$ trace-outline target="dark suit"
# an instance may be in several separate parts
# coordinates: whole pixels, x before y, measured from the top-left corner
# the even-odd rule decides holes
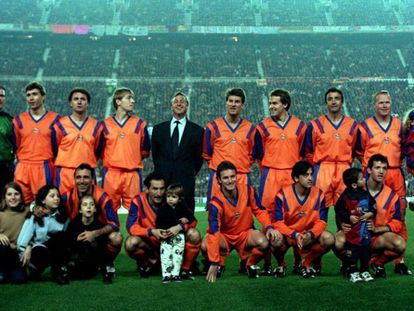
[[[172,150],[171,141],[170,126],[171,122],[167,121],[154,126],[152,134],[152,156],[154,164],[154,170],[163,174],[169,184],[173,182],[178,182],[183,185],[185,192],[185,199],[189,208],[194,212],[195,204],[194,198],[195,188],[195,176],[199,171],[203,163],[202,152],[202,144],[204,132],[203,128],[187,119],[187,120],[179,146],[177,153],[174,157]]]

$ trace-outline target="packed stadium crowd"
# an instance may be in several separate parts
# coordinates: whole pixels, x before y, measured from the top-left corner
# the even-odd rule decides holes
[[[3,0],[3,4],[6,9],[2,16],[1,23],[44,24],[135,25],[163,25],[170,26],[183,25],[208,26],[333,26],[413,25],[413,3],[407,0],[403,0],[393,3],[386,1],[368,0],[364,1],[350,0],[315,1],[299,0],[268,0],[258,1],[234,0],[229,2],[200,0],[189,1],[133,0],[110,0],[97,3],[93,0],[58,0],[22,1]],[[31,11],[25,14],[17,14],[30,5]],[[367,10],[376,14],[364,14]]]

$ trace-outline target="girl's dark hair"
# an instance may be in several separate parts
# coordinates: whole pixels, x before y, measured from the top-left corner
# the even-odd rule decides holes
[[[13,211],[23,212],[25,209],[25,207],[23,199],[23,193],[21,188],[17,183],[13,182],[9,182],[4,186],[1,197],[0,210],[1,211],[7,210],[6,209],[7,207],[5,198],[7,190],[10,188],[14,189],[15,190],[20,193],[21,197],[20,203],[15,207],[11,209],[15,210]]]
[[[47,196],[50,191],[51,190],[56,189],[60,198],[60,194],[58,188],[54,186],[49,185],[45,185],[39,189],[37,195],[36,194],[35,204],[39,206],[45,207],[45,205],[43,202]]]

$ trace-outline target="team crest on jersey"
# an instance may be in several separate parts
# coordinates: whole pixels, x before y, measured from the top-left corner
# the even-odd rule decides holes
[[[120,133],[119,136],[119,138],[124,139],[125,138],[125,134],[124,133]]]
[[[232,143],[236,143],[236,141],[237,143],[236,138],[232,137],[231,141]]]
[[[236,212],[235,214],[235,218],[240,218],[240,216],[241,216],[239,212]]]
[[[77,137],[77,140],[80,142],[84,141],[83,140],[83,136],[79,134]]]
[[[334,136],[337,141],[338,139],[339,141],[340,137],[339,133],[335,133],[335,134]]]
[[[385,144],[389,144],[390,142],[390,138],[389,137],[385,137],[384,142]]]
[[[36,135],[37,134],[39,133],[39,129],[35,127],[34,129],[33,127],[33,131]]]
[[[300,211],[299,214],[300,217],[302,217],[306,214],[302,211]]]
[[[281,134],[280,136],[281,140],[285,140],[286,138],[285,134]]]

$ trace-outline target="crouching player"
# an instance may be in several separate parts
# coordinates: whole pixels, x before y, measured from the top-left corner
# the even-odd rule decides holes
[[[99,220],[96,214],[96,208],[94,200],[91,195],[85,195],[80,200],[80,207],[79,214],[75,219],[70,222],[66,231],[68,242],[69,253],[68,270],[70,279],[87,279],[95,276],[100,268],[103,273],[103,279],[105,284],[112,284],[112,279],[106,270],[106,266],[112,265],[111,259],[106,251],[106,247],[108,240],[108,236],[100,236],[91,241],[81,239],[83,232],[98,230],[102,229],[104,226]]]
[[[223,161],[217,166],[216,177],[221,190],[208,202],[208,210],[209,214],[208,218],[209,224],[208,233],[202,244],[202,252],[208,256],[210,264],[206,277],[209,282],[215,282],[217,277],[224,266],[225,259],[229,254],[232,249],[236,249],[242,261],[247,259],[246,268],[249,278],[258,278],[257,261],[269,247],[269,241],[279,241],[282,237],[279,232],[273,229],[269,215],[266,210],[258,207],[256,194],[251,186],[238,186],[236,180],[237,172],[236,168],[231,162]],[[266,236],[261,232],[253,228],[253,213],[266,230]]]
[[[283,239],[272,243],[274,254],[278,261],[284,263],[276,268],[274,276],[277,278],[286,276],[286,267],[284,261],[284,257],[288,249],[292,246],[297,249],[302,258],[302,265],[294,267],[294,271],[306,278],[311,278],[320,273],[321,257],[333,247],[335,240],[334,235],[326,230],[327,224],[327,209],[325,205],[325,199],[322,191],[313,185],[313,169],[311,164],[305,161],[301,161],[296,163],[292,169],[292,177],[294,181],[293,185],[282,188],[276,196],[275,221],[273,225],[279,232],[283,234]]]
[[[93,242],[98,238],[103,237],[107,238],[107,242],[106,254],[111,257],[110,263],[105,270],[107,282],[110,283],[109,279],[114,277],[115,269],[113,262],[119,253],[122,246],[123,237],[119,230],[119,220],[108,194],[104,190],[93,184],[93,168],[88,164],[85,163],[78,166],[75,171],[75,188],[74,188],[62,196],[62,200],[65,211],[71,220],[75,219],[79,212],[80,201],[83,196],[88,195],[92,196],[96,205],[97,213],[99,221],[104,225],[102,228],[89,231],[85,231],[79,235],[78,240],[86,242]]]
[[[384,264],[395,259],[400,257],[404,252],[406,248],[406,242],[401,235],[402,224],[401,217],[401,208],[400,199],[397,194],[383,183],[386,177],[388,166],[388,158],[380,154],[373,154],[368,161],[367,171],[369,175],[366,185],[367,189],[376,202],[376,214],[375,219],[368,222],[368,230],[370,230],[372,235],[371,246],[371,267],[376,277],[385,277],[386,275]],[[336,235],[336,254],[342,261],[344,258],[345,240],[346,241],[344,232],[349,232],[350,226],[343,223],[341,229]]]
[[[153,172],[146,177],[144,184],[146,188],[144,192],[138,195],[132,200],[127,221],[127,230],[130,235],[125,242],[125,248],[129,256],[136,260],[140,276],[144,278],[148,277],[155,269],[159,267],[159,260],[160,240],[166,239],[173,235],[177,235],[182,229],[182,225],[176,225],[166,229],[157,229],[156,224],[156,219],[158,210],[164,203],[166,185],[164,177],[157,172]],[[200,250],[200,245],[201,237],[199,232],[195,227],[197,223],[195,219],[192,223],[183,224],[185,240],[181,279],[192,279],[192,274],[190,269]]]

